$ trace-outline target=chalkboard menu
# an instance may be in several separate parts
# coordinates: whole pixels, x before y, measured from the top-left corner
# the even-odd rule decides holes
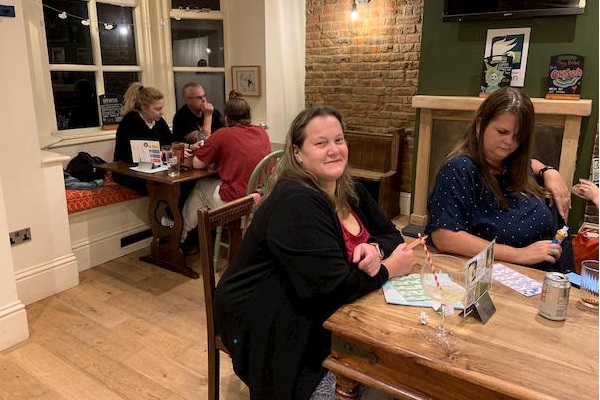
[[[101,111],[102,123],[103,126],[111,125],[115,125],[119,123],[122,119],[120,112],[122,105],[122,96],[118,95],[105,94],[99,96],[100,107]]]
[[[569,54],[556,55],[551,57],[550,61],[548,81],[548,92],[545,98],[554,99],[580,99],[581,88],[584,72],[584,57],[579,55]]]

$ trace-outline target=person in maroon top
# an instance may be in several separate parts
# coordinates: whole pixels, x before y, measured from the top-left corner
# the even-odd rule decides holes
[[[188,233],[196,229],[198,224],[197,211],[200,207],[213,208],[246,195],[248,181],[255,167],[272,150],[267,132],[263,128],[251,124],[251,117],[249,104],[237,92],[233,92],[224,108],[226,127],[218,129],[218,134],[210,136],[203,146],[191,146],[195,157],[190,157],[193,168],[201,169],[214,164],[218,173],[218,177],[202,179],[198,181],[185,202],[182,213],[183,219],[183,227],[182,242],[186,241]],[[198,240],[191,240],[196,244]]]

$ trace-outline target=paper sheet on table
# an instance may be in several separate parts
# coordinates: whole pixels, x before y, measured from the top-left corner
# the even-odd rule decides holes
[[[420,274],[408,274],[410,275],[390,279],[382,286],[386,303],[393,304],[423,307],[432,307],[436,302],[426,295],[423,291],[420,279]],[[441,273],[437,276],[440,282],[445,282],[449,280],[448,274]],[[458,303],[454,304],[454,309],[463,309],[463,303]]]
[[[152,163],[141,163],[136,166],[130,167],[131,170],[139,172],[150,173],[154,173],[168,170],[168,166],[167,165],[163,165],[152,167]]]
[[[542,284],[539,282],[504,265],[496,262],[493,266],[493,278],[498,281],[525,296],[530,297],[541,293],[542,289]]]

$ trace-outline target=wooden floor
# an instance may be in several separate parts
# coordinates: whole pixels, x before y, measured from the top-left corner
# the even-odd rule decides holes
[[[202,283],[201,279],[193,280],[139,261],[138,256],[148,253],[147,248],[82,272],[79,286],[27,306],[30,339],[0,353],[0,400],[160,400],[206,400],[206,333]],[[233,373],[229,357],[221,355],[221,400],[243,400],[249,398],[247,388]],[[191,259],[191,266],[199,271],[197,257]],[[405,224],[405,218],[394,219],[398,226]]]
[[[206,399],[206,339],[202,279],[193,280],[138,261],[138,257],[149,250],[145,249],[81,273],[79,286],[27,306],[30,340],[0,353],[0,400],[60,400],[65,399],[88,400],[157,400]],[[221,399],[248,399],[247,387],[234,375],[228,356],[221,356]]]

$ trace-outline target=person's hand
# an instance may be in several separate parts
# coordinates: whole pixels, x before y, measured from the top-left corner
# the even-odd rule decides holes
[[[579,187],[578,194],[583,198],[594,203],[594,204],[598,209],[599,199],[599,188],[592,181],[585,179],[579,179],[580,186]]]
[[[212,103],[205,102],[203,105],[203,110],[202,110],[205,116],[212,116],[214,109],[214,107]]]
[[[406,275],[410,272],[413,266],[414,262],[414,254],[412,249],[408,248],[406,243],[399,244],[390,255],[390,256],[380,262],[388,269],[389,278]]]
[[[358,265],[359,269],[366,273],[371,277],[375,276],[379,271],[381,264],[381,260],[380,256],[379,251],[373,244],[367,243],[361,243],[356,246],[354,250],[353,255],[352,261]]]
[[[566,221],[568,216],[569,209],[571,208],[571,195],[569,189],[559,173],[556,169],[549,169],[543,174],[544,186],[552,195],[551,204],[556,204],[557,210],[561,217]]]
[[[193,168],[193,164],[194,152],[190,149],[192,148],[185,148],[184,151],[184,160],[183,164],[187,167],[189,168]]]
[[[517,249],[518,253],[518,263],[525,265],[534,265],[543,262],[548,262],[554,264],[560,257],[562,253],[562,249],[560,245],[547,240],[541,240],[533,243],[529,246]]]

